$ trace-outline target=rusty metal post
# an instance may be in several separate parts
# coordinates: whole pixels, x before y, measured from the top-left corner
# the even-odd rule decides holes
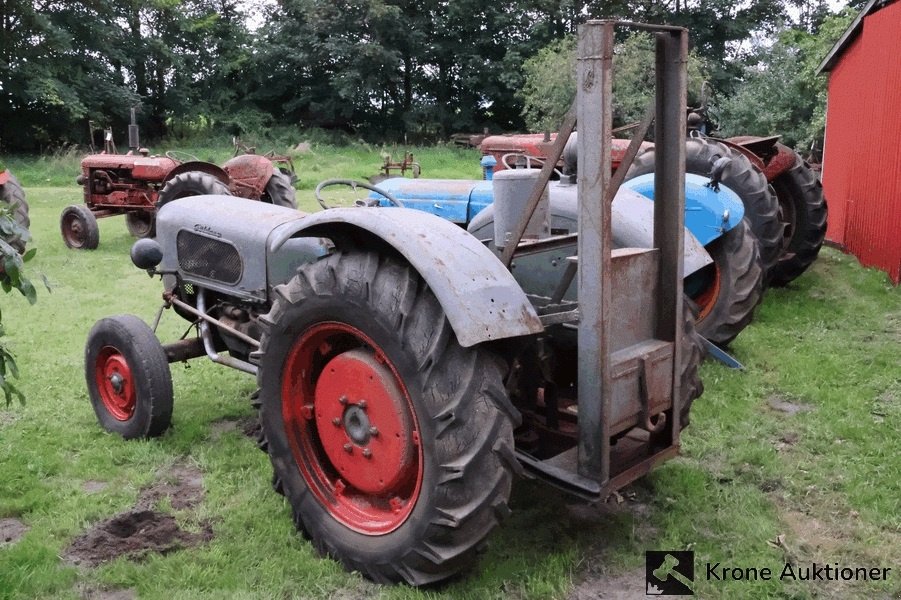
[[[687,30],[676,30],[656,34],[656,115],[655,138],[656,151],[654,201],[654,246],[660,249],[656,306],[657,317],[656,338],[673,342],[673,417],[671,421],[672,443],[677,445],[679,435],[681,347],[683,315],[682,261],[684,241],[685,179],[685,143],[687,94],[686,90]]]
[[[615,21],[590,21],[580,27],[579,36],[577,74],[577,121],[579,125],[578,148],[578,190],[579,206],[578,275],[580,319],[578,335],[579,440],[578,453],[578,474],[604,483],[609,479],[610,471],[609,401],[611,386],[610,366],[611,252],[612,247],[611,222],[611,202],[605,201],[611,178],[612,100],[612,66]]]

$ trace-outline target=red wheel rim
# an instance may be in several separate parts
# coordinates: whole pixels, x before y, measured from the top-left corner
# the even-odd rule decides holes
[[[373,340],[357,329],[344,323],[324,322],[308,328],[294,344],[285,362],[282,381],[282,414],[288,441],[301,475],[310,491],[331,516],[352,530],[369,535],[386,534],[398,528],[411,514],[419,496],[423,475],[423,460],[418,424],[410,397],[395,367]]]
[[[699,323],[705,319],[712,311],[720,294],[721,282],[721,274],[718,266],[714,263],[711,265],[710,280],[700,293],[697,294],[693,299],[698,306],[699,310],[697,321]]]
[[[104,346],[96,359],[94,372],[97,389],[104,406],[113,417],[120,421],[126,421],[133,416],[136,404],[136,397],[133,377],[127,362],[123,355],[115,348],[111,346]]]

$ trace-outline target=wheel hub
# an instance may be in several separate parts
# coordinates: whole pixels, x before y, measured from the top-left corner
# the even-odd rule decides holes
[[[356,349],[338,355],[327,363],[316,385],[314,397],[316,426],[323,449],[331,462],[346,482],[362,492],[379,495],[389,492],[416,475],[416,448],[419,439],[414,433],[406,399],[391,370],[378,361],[374,353],[368,350]]]
[[[125,358],[115,348],[105,347],[99,354],[95,366],[95,380],[101,400],[108,411],[114,418],[120,421],[126,421],[131,418],[134,413],[136,402],[134,384],[130,368]]]

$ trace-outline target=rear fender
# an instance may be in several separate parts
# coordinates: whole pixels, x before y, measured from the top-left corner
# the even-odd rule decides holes
[[[253,154],[242,154],[227,161],[222,167],[230,180],[230,189],[235,196],[258,200],[263,195],[265,188],[274,172],[274,166],[271,159],[265,156]]]
[[[165,181],[169,181],[176,176],[186,172],[201,172],[212,176],[229,186],[229,178],[227,173],[221,168],[214,164],[203,161],[188,161],[180,164],[171,170],[166,177]]]
[[[534,308],[511,274],[491,251],[460,227],[437,216],[415,210],[402,208],[336,208],[312,214],[295,223],[287,224],[274,231],[269,243],[269,254],[274,253],[291,238],[310,236],[341,239],[349,231],[380,240],[394,249],[422,276],[441,304],[460,344],[465,348],[488,341],[541,333],[543,328]]]
[[[779,136],[774,136],[763,138],[752,136],[741,136],[719,141],[747,156],[752,163],[762,170],[768,182],[771,182],[794,165],[796,153],[792,149],[785,145],[777,142]]]
[[[721,184],[717,192],[706,185],[711,179],[688,172],[685,177],[685,226],[704,247],[738,225],[745,213],[744,206],[739,196],[727,187]],[[634,178],[623,183],[623,188],[632,190],[652,200],[654,199],[654,174],[650,173]]]

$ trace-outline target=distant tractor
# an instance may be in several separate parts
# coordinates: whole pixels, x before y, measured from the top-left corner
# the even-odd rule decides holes
[[[21,254],[25,252],[25,247],[28,240],[28,229],[30,225],[29,209],[24,190],[14,175],[0,162],[0,202],[9,208],[12,220],[20,231],[3,231],[0,238]]]
[[[667,26],[658,32],[658,100],[666,117],[658,120],[656,137],[671,159],[658,165],[653,237],[649,247],[613,249],[611,209],[617,186],[599,160],[582,161],[578,186],[580,231],[557,235],[546,225],[548,172],[510,172],[500,177],[493,206],[510,219],[495,221],[493,249],[452,222],[418,210],[372,206],[327,209],[313,214],[213,194],[165,202],[158,214],[156,239],[138,239],[131,251],[135,265],[163,278],[163,304],[196,325],[198,335],[162,345],[149,325],[129,314],[99,320],[88,335],[84,368],[90,400],[102,427],[130,439],[163,435],[172,420],[173,390],[169,364],[202,357],[256,376],[262,445],[274,469],[273,487],[290,503],[294,523],[319,552],[376,581],[422,585],[445,580],[472,565],[489,534],[506,515],[514,475],[526,472],[580,498],[597,503],[678,453],[692,402],[700,393],[701,343],[682,291],[684,188],[681,184],[687,31]],[[610,130],[612,58],[615,21],[592,21],[580,29],[578,115],[583,157],[603,156]]]
[[[235,156],[220,167],[183,152],[169,151],[163,156],[150,155],[140,144],[133,110],[129,134],[130,151],[123,155],[104,152],[87,156],[81,163],[82,172],[76,180],[84,188],[84,204],[67,206],[61,214],[60,229],[65,244],[71,249],[95,249],[99,243],[98,218],[125,215],[127,230],[138,239],[155,235],[155,216],[159,207],[173,200],[188,196],[205,194],[232,195],[296,209],[295,192],[292,184],[293,166],[289,157],[246,153]]]

